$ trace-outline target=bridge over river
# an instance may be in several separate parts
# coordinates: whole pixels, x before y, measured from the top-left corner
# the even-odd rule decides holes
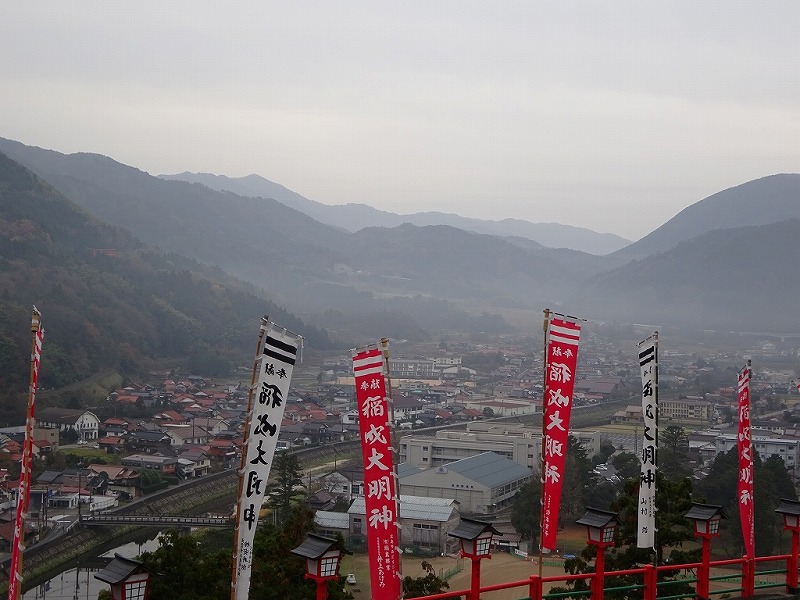
[[[228,527],[233,525],[233,521],[229,518],[209,517],[174,516],[152,515],[108,514],[94,514],[87,516],[82,516],[80,520],[80,526],[92,526],[137,525],[147,527],[169,528],[174,527]]]

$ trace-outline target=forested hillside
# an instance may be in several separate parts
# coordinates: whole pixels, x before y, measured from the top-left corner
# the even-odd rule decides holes
[[[191,353],[216,356],[236,364],[250,361],[260,317],[267,314],[281,324],[305,336],[310,347],[327,348],[331,345],[327,333],[304,323],[259,294],[252,287],[188,259],[150,249],[126,231],[99,222],[14,161],[0,153],[0,377],[0,423],[19,421],[25,409],[20,399],[27,388],[30,340],[29,322],[32,304],[40,309],[46,334],[41,373],[42,388],[62,386],[109,368],[133,374],[156,359],[185,360]]]

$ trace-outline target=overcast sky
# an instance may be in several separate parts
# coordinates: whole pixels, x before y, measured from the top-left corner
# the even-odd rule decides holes
[[[800,171],[800,1],[651,2],[417,1],[102,2],[0,1],[0,136],[63,152],[94,151],[154,174],[198,171],[237,176],[256,173],[326,205],[359,202],[397,213],[436,210],[480,218],[519,218],[537,222],[559,222],[638,239],[688,206],[717,191],[769,174]]]

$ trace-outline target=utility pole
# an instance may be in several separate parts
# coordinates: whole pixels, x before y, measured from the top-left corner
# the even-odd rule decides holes
[[[81,460],[78,464],[78,521],[78,525],[80,525],[81,517],[81,506],[82,484],[81,480],[82,470],[83,465]]]

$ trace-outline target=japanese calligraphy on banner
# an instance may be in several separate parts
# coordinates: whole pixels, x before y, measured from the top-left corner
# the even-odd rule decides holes
[[[544,446],[542,472],[543,492],[541,546],[543,550],[555,550],[560,501],[567,451],[575,372],[576,374],[580,325],[575,322],[553,317],[548,324],[547,332],[545,366],[545,383],[543,405],[543,432]]]
[[[640,460],[641,470],[639,490],[637,548],[655,548],[656,514],[655,504],[656,488],[658,421],[658,334],[656,333],[638,345],[642,390],[642,411],[644,427]]]
[[[38,378],[44,331],[41,322],[39,311],[34,306],[31,321],[32,344],[30,383],[27,407],[26,426],[21,467],[20,480],[17,499],[11,561],[9,569],[9,579],[8,596],[9,600],[20,600],[22,589],[22,562],[24,546],[24,518],[29,509],[33,453],[32,440],[35,417],[35,401],[38,384]]]
[[[746,557],[754,558],[754,481],[753,474],[754,468],[750,421],[750,388],[751,370],[749,360],[748,365],[738,372],[738,437],[739,477],[737,489],[737,497],[739,501],[739,510]]]
[[[389,406],[386,391],[384,357],[380,348],[372,347],[353,353],[353,364],[364,469],[364,484],[367,538],[372,596],[373,600],[397,600],[400,596],[400,566],[398,528],[398,506],[397,489],[391,441]]]
[[[237,522],[232,600],[246,600],[248,596],[252,563],[253,541],[271,467],[298,349],[302,342],[302,337],[291,333],[267,320],[262,324],[259,353],[256,357],[254,370],[256,374],[251,392],[250,411],[247,422],[247,435],[240,474],[240,489],[237,507]]]

